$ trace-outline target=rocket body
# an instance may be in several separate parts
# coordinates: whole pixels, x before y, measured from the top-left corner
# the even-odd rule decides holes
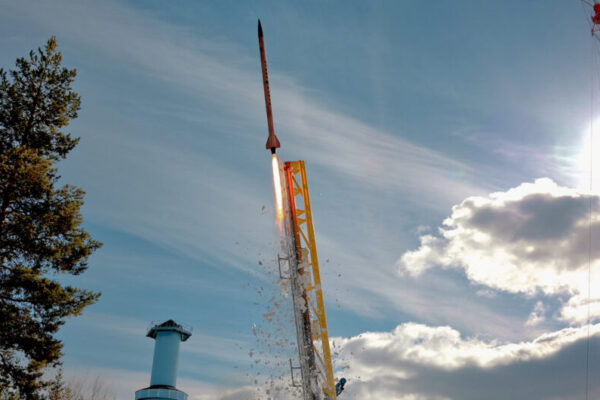
[[[281,147],[278,139],[274,132],[274,128],[272,112],[267,66],[265,46],[262,28],[260,20],[258,22],[258,34],[261,62],[265,102],[268,126],[268,138],[266,144],[266,149],[271,150],[271,153],[275,154],[276,149]]]

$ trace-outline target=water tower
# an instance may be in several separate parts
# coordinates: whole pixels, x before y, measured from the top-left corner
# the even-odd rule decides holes
[[[150,386],[135,392],[135,400],[187,400],[188,396],[186,393],[176,389],[176,383],[180,342],[185,341],[191,336],[191,329],[185,328],[171,320],[159,324],[153,325],[148,331],[146,336],[155,339],[155,344],[151,377]]]

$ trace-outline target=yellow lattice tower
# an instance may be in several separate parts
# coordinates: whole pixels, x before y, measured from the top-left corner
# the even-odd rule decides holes
[[[302,296],[306,302],[307,306],[303,316],[306,324],[307,331],[312,343],[312,352],[315,356],[313,362],[318,375],[318,381],[327,399],[336,400],[336,394],[331,357],[326,319],[315,238],[304,161],[285,162],[285,177],[287,182],[294,237],[299,274],[303,283],[303,291]]]

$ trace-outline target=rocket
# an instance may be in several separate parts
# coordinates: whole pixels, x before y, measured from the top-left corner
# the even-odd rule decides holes
[[[275,154],[277,148],[280,148],[279,140],[275,134],[274,129],[270,95],[266,56],[263,34],[261,23],[259,18],[258,23],[258,35],[262,72],[264,93],[268,126],[268,138],[266,144],[266,150],[270,149],[272,154]]]

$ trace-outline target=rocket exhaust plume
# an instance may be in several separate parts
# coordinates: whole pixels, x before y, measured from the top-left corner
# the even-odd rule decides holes
[[[272,155],[272,162],[273,178],[275,198],[276,218],[280,224],[283,219],[284,214],[283,212],[283,208],[282,191],[280,174],[279,161],[277,156],[274,152]]]

